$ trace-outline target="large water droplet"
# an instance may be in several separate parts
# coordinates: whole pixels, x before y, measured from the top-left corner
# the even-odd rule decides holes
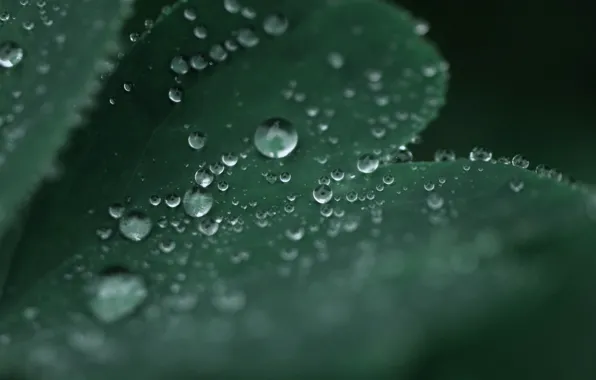
[[[292,123],[286,119],[282,118],[271,118],[264,121],[257,129],[254,136],[254,144],[258,151],[265,156],[271,158],[282,158],[287,156],[296,148],[298,141],[298,134]]]
[[[183,207],[185,211],[189,216],[197,218],[201,217],[207,214],[211,209],[213,205],[213,196],[208,192],[204,189],[198,186],[194,186],[186,192],[184,196],[182,201]]]
[[[108,323],[117,321],[133,313],[143,302],[146,298],[148,293],[146,286],[143,280],[140,276],[133,274],[122,268],[118,268],[118,270],[111,270],[104,272],[98,280],[90,287],[91,299],[89,303],[91,310],[96,317],[102,321]]]
[[[119,220],[119,230],[123,236],[130,240],[135,241],[140,241],[147,237],[151,231],[152,227],[152,222],[150,218],[144,213],[140,211],[131,211]]]
[[[24,55],[24,50],[17,44],[13,42],[9,41],[0,44],[0,66],[4,68],[10,68],[14,67],[20,63],[23,59]]]

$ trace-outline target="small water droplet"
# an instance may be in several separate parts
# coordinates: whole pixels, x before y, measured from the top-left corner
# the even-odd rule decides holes
[[[132,241],[141,241],[147,237],[151,231],[152,227],[152,221],[146,214],[140,211],[132,210],[119,220],[119,231],[124,237]]]
[[[195,172],[195,174],[194,178],[196,183],[200,186],[204,188],[208,187],[213,181],[214,179],[214,175],[209,171],[205,169],[200,169]]]
[[[168,92],[168,96],[171,101],[175,103],[180,103],[182,100],[183,93],[182,89],[175,87],[171,88],[170,88]]]
[[[282,172],[279,177],[279,178],[282,183],[286,183],[290,181],[291,179],[291,174],[288,172]]]
[[[333,192],[329,185],[318,185],[313,191],[313,197],[315,201],[321,204],[325,204],[329,202],[332,198],[333,196]]]
[[[357,163],[357,167],[360,172],[367,174],[372,173],[378,169],[379,163],[379,159],[371,154],[363,154],[358,158]]]
[[[480,147],[475,147],[470,151],[469,158],[472,161],[480,161],[487,162],[491,160],[493,155],[491,151],[485,149]]]
[[[215,234],[218,230],[219,229],[219,225],[216,221],[216,220],[210,217],[206,217],[206,218],[201,219],[199,223],[198,224],[198,231],[207,236],[211,236]]]
[[[203,148],[205,146],[207,139],[206,135],[199,131],[195,131],[190,133],[187,140],[190,147],[195,150],[199,150]]]
[[[433,192],[428,195],[428,196],[426,200],[428,207],[433,210],[438,210],[442,208],[444,204],[444,198],[438,194],[434,192]]]
[[[246,28],[239,30],[236,36],[238,43],[242,46],[246,48],[254,47],[255,46],[259,43],[259,39],[257,35],[250,29]]]
[[[517,193],[523,190],[523,189],[525,185],[523,181],[518,179],[513,179],[509,182],[509,186],[511,190]]]
[[[284,34],[287,30],[289,25],[289,21],[284,15],[278,14],[274,14],[266,17],[263,23],[263,28],[266,33],[273,36],[280,36]]]
[[[516,155],[512,158],[511,163],[514,166],[521,168],[526,169],[529,167],[530,163],[526,158],[521,155],[517,154],[519,155]]]
[[[211,209],[214,203],[213,196],[203,188],[198,186],[194,186],[186,192],[183,198],[182,203],[184,209],[187,214],[192,217],[198,218],[203,216],[207,214]]]
[[[456,155],[454,151],[450,150],[440,149],[435,152],[434,156],[434,160],[437,162],[448,162],[453,161],[456,159]]]
[[[296,148],[298,141],[298,134],[292,123],[285,118],[269,118],[259,125],[254,136],[254,144],[258,151],[265,156],[271,158],[283,158],[289,155]]]
[[[181,75],[185,75],[189,70],[189,65],[185,58],[181,56],[176,56],[171,60],[170,65],[170,69],[176,74]]]

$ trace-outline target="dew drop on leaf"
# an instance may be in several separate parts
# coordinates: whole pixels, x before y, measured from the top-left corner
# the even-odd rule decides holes
[[[321,204],[325,204],[329,202],[332,198],[333,196],[333,192],[329,185],[318,185],[313,191],[313,197],[315,201]]]
[[[445,162],[454,161],[456,158],[456,153],[451,150],[440,149],[435,152],[434,157],[434,161],[439,162]]]
[[[518,179],[513,179],[509,182],[509,186],[511,190],[517,193],[523,190],[523,189],[525,185],[523,181]]]
[[[475,147],[470,151],[469,158],[472,161],[482,161],[487,162],[491,160],[493,155],[491,151],[479,147]]]
[[[362,154],[357,161],[357,167],[360,172],[367,174],[372,173],[378,169],[379,163],[379,159],[371,154]]]
[[[200,186],[204,188],[208,187],[213,181],[214,179],[214,175],[206,169],[203,168],[198,170],[195,173],[194,179],[196,183]]]
[[[257,35],[250,29],[246,28],[239,30],[236,36],[237,42],[242,46],[246,48],[254,47],[255,46],[259,43],[259,39]]]
[[[89,305],[92,312],[96,318],[103,322],[108,323],[117,321],[133,313],[143,302],[147,298],[148,292],[144,280],[139,276],[128,271],[124,268],[117,267],[117,269],[104,271],[92,284],[89,288],[90,298]]]
[[[182,200],[182,204],[185,212],[188,215],[195,218],[199,218],[207,214],[211,209],[213,205],[214,200],[212,194],[208,192],[204,189],[198,186],[193,186],[192,188],[186,191]]]
[[[181,56],[176,56],[171,60],[170,65],[170,69],[176,74],[181,75],[185,75],[189,70],[189,65],[185,58]]]
[[[288,183],[291,179],[291,174],[288,172],[282,172],[279,176],[280,181],[283,183]]]
[[[278,14],[273,14],[266,17],[263,23],[263,28],[266,33],[273,36],[280,36],[284,34],[288,28],[289,24],[288,19],[284,15]]]
[[[198,227],[199,232],[207,236],[211,236],[215,234],[218,230],[219,229],[219,225],[216,220],[210,217],[206,217],[199,222]]]
[[[203,148],[205,146],[207,138],[206,135],[201,132],[195,131],[196,132],[191,132],[188,137],[188,144],[191,148],[195,150],[199,150]]]
[[[119,219],[119,231],[124,237],[132,241],[141,241],[147,237],[151,231],[153,223],[149,217],[145,213],[136,210],[132,210],[123,217]]]
[[[175,103],[180,103],[182,100],[182,91],[180,88],[174,87],[172,88],[170,88],[168,92],[168,96],[171,101]]]
[[[521,155],[517,154],[519,155],[516,155],[512,158],[511,163],[514,166],[521,168],[526,169],[529,167],[530,163],[526,158]]]
[[[24,51],[17,43],[10,41],[0,43],[0,66],[4,68],[12,68],[18,65],[23,59],[24,55]]]
[[[273,158],[283,158],[289,155],[296,148],[298,141],[298,134],[292,123],[286,119],[277,117],[265,120],[257,129],[254,136],[254,144],[257,150],[266,157]]]

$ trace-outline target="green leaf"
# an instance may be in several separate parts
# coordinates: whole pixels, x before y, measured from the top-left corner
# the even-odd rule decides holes
[[[28,1],[8,0],[0,5],[0,109],[0,182],[4,184],[0,191],[0,233],[7,228],[18,207],[28,198],[39,181],[57,170],[53,165],[56,153],[66,141],[70,130],[81,122],[81,108],[89,104],[93,93],[98,87],[97,70],[108,52],[114,51],[120,26],[131,1],[102,1],[96,0],[74,1]]]
[[[254,1],[253,7],[258,16],[253,19],[230,13],[218,2],[181,3],[150,32],[120,64],[101,95],[103,100],[90,118],[91,124],[77,134],[62,161],[68,164],[65,177],[58,183],[49,185],[36,199],[33,206],[38,211],[22,244],[25,252],[37,252],[35,267],[25,255],[16,259],[7,292],[22,293],[30,284],[32,278],[40,279],[53,269],[72,262],[88,248],[97,249],[96,228],[110,227],[117,234],[114,223],[106,219],[108,207],[132,197],[132,207],[149,208],[149,196],[182,195],[192,184],[195,173],[203,163],[222,165],[222,154],[248,155],[215,181],[211,187],[219,207],[218,215],[234,217],[241,208],[233,204],[258,202],[261,211],[273,206],[284,208],[282,202],[293,190],[309,198],[319,177],[336,169],[346,171],[346,183],[359,155],[381,149],[385,153],[395,153],[437,113],[446,84],[445,64],[435,50],[414,33],[415,25],[405,13],[381,3],[363,1],[349,2],[340,6],[312,0],[320,9],[303,2]],[[225,61],[181,78],[182,84],[177,84],[170,68],[170,61],[178,55],[208,54],[213,45],[234,37],[233,32],[251,26],[260,40],[258,45],[231,53]],[[269,160],[258,154],[253,146],[252,137],[260,123],[271,117],[284,117],[293,122],[300,132],[298,149],[285,160]],[[288,32],[278,37],[266,34],[262,25],[268,17],[282,11],[288,21]],[[208,143],[200,152],[190,149],[187,140],[192,131],[201,131],[208,135]],[[294,177],[288,187],[279,182],[271,186],[261,174],[267,171],[279,174],[288,170]],[[162,201],[160,208],[149,210],[155,222],[164,213],[169,217],[181,216],[181,207],[171,211]],[[174,86],[184,86],[184,100],[179,104],[171,104],[167,92]],[[341,69],[333,69],[327,61],[330,52],[342,53],[345,63]],[[193,4],[204,17],[193,22],[186,20],[183,12]],[[194,37],[193,29],[198,25],[206,25],[208,41]],[[384,125],[385,137],[380,139],[373,136],[369,124]],[[435,76],[423,76],[421,71],[439,66]],[[306,111],[311,106],[320,108],[318,117],[311,117]],[[226,181],[229,189],[223,193],[216,188],[219,181]],[[46,254],[46,238],[52,241],[52,255]],[[123,89],[124,82],[133,85],[130,94]],[[345,90],[355,90],[355,96],[346,98]],[[294,92],[291,100],[285,98],[288,91]],[[250,182],[254,191],[243,191]],[[252,207],[246,212],[252,215],[258,210]],[[377,53],[371,60],[368,51]],[[341,192],[351,190],[347,184]],[[383,105],[387,95],[389,105]]]
[[[375,1],[263,1],[243,2],[257,13],[225,10],[221,2],[193,1],[178,3],[122,58],[86,128],[79,131],[62,159],[67,169],[59,182],[46,185],[34,199],[0,305],[1,368],[26,368],[50,378],[78,375],[91,379],[182,378],[211,374],[310,375],[322,372],[369,376],[388,371],[406,375],[431,339],[463,326],[479,325],[496,312],[532,295],[542,301],[560,284],[547,260],[520,247],[523,243],[570,225],[592,226],[586,215],[586,190],[517,167],[492,162],[489,152],[477,152],[474,159],[440,163],[399,163],[411,158],[404,146],[436,116],[446,89],[446,65],[436,50],[417,35],[416,22],[399,9]],[[271,118],[284,118],[294,127],[299,140],[295,149],[284,158],[268,158],[259,153],[252,140],[258,127]],[[186,215],[198,208],[177,204],[186,191],[193,189],[197,169],[220,172],[206,191],[213,197],[213,206],[201,219]],[[173,57],[211,54],[215,64],[175,77],[170,68]],[[260,41],[256,46],[235,48],[225,41],[248,35],[241,28],[251,28]],[[263,25],[273,14],[288,30],[275,36],[265,33]],[[203,149],[190,149],[188,138],[195,131],[207,136]],[[167,97],[171,88],[180,87],[182,100],[174,105]],[[207,38],[195,38],[194,27],[205,25]],[[314,201],[330,197],[319,185],[327,183],[333,193],[326,204]],[[198,18],[192,22],[183,13],[193,6]],[[221,55],[217,43],[228,47],[227,57],[220,62]],[[281,148],[267,142],[260,150]],[[203,210],[210,198],[202,194]]]

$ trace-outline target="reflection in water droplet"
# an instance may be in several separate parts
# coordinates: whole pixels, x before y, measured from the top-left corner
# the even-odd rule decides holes
[[[185,211],[189,216],[197,218],[201,217],[207,214],[211,209],[213,205],[213,196],[208,192],[204,189],[198,186],[194,186],[194,187],[188,190],[185,194],[182,201],[183,207]]]
[[[475,147],[470,151],[469,158],[472,161],[482,161],[487,162],[491,160],[493,155],[491,151],[479,147]]]
[[[109,272],[102,275],[88,288],[91,296],[89,305],[92,312],[101,322],[109,323],[117,321],[133,313],[143,302],[146,298],[148,294],[146,286],[143,280],[140,276],[131,273],[125,270],[114,273]]]
[[[296,130],[291,122],[283,118],[270,118],[261,123],[257,129],[254,136],[254,144],[258,151],[265,156],[271,158],[283,158],[289,155],[296,148],[298,141],[298,135]]]
[[[170,68],[175,74],[182,75],[186,74],[189,70],[189,65],[185,59],[181,56],[177,56],[172,59],[170,64]]]
[[[360,172],[367,174],[371,173],[377,170],[379,163],[379,159],[371,154],[364,154],[359,157],[357,163],[357,167]]]
[[[201,132],[197,131],[190,133],[187,140],[188,140],[188,144],[191,148],[195,150],[199,150],[203,148],[205,146],[207,139],[206,135]]]
[[[333,192],[331,188],[327,185],[318,185],[313,191],[313,197],[315,201],[321,204],[323,204],[327,203],[331,200],[333,196]]]
[[[530,163],[526,158],[521,155],[516,155],[512,158],[511,163],[512,165],[518,167],[525,169],[526,169],[529,167]]]
[[[169,89],[168,96],[171,101],[175,103],[178,103],[182,101],[182,90],[179,88],[175,87]]]
[[[23,60],[24,54],[24,50],[17,44],[11,41],[0,43],[0,67],[7,68],[12,68],[18,65]]]
[[[146,214],[140,211],[132,210],[119,220],[119,231],[123,236],[132,241],[140,241],[146,238],[152,230],[152,221]]]
[[[196,183],[200,186],[205,188],[209,186],[212,183],[214,179],[214,175],[209,171],[203,168],[196,171],[194,178]]]
[[[219,225],[216,221],[216,220],[210,217],[207,217],[203,219],[198,223],[198,230],[202,233],[207,236],[211,236],[215,234],[218,230],[219,229]]]

